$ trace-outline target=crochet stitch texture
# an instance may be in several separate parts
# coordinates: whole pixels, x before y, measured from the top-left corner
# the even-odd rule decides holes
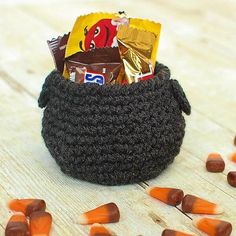
[[[173,161],[175,156],[179,154],[185,131],[185,122],[182,111],[189,115],[191,111],[190,105],[178,81],[171,79],[169,68],[157,62],[155,69],[155,78],[128,85],[106,85],[100,86],[96,84],[77,84],[64,78],[55,70],[50,73],[45,81],[38,102],[40,108],[45,107],[42,123],[42,135],[49,151],[60,167],[63,172],[76,178],[104,185],[117,185],[135,183],[156,177]]]

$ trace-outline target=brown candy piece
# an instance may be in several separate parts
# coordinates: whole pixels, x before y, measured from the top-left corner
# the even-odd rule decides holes
[[[10,219],[6,227],[5,232],[5,236],[29,236],[29,229],[26,217],[22,214],[20,213],[16,213],[18,214],[13,215]]]
[[[230,171],[227,176],[227,180],[228,182],[232,187],[236,187],[236,171]]]
[[[206,169],[210,172],[216,173],[219,172],[223,172],[225,168],[225,163],[223,159],[220,154],[216,153],[210,153],[208,156],[206,163]]]
[[[236,134],[234,140],[234,144],[236,147]]]

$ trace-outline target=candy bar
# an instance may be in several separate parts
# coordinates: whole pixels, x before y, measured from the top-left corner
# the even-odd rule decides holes
[[[96,83],[102,85],[108,83],[116,83],[122,67],[121,60],[118,48],[114,47],[115,48],[108,48],[96,49],[86,52],[80,52],[75,54],[71,56],[66,59],[66,65],[70,75],[71,80],[77,83]]]
[[[210,155],[209,153],[206,163],[206,169],[210,172],[215,172],[213,173],[219,172],[223,172],[225,168],[225,163],[223,159],[220,154],[216,153],[211,153]]]
[[[155,41],[156,37],[154,33],[139,30],[135,28],[128,27],[124,25],[121,25],[118,30],[117,37],[118,44],[122,60],[124,65],[125,71],[126,79],[129,84],[135,82],[137,82],[141,80],[145,80],[153,77],[154,70],[152,64],[151,57],[153,49],[153,45]]]
[[[151,55],[151,59],[153,68],[155,67],[156,60],[158,48],[160,35],[161,28],[161,24],[153,21],[151,21],[147,19],[134,18],[130,18],[129,21],[129,27],[131,27],[139,29],[139,30],[151,32],[155,34],[155,40],[153,46],[153,50]]]
[[[183,212],[187,213],[198,214],[219,214],[223,213],[223,209],[219,206],[216,204],[205,200],[195,196],[188,194],[183,198],[182,203],[182,208]]]
[[[146,189],[146,191],[147,193],[154,198],[155,198],[165,203],[166,204],[173,206],[176,206],[180,204],[184,196],[184,194],[182,190],[181,189],[169,188],[151,187],[150,187]]]
[[[85,225],[87,224],[100,223],[107,223],[118,222],[120,218],[120,213],[118,208],[116,204],[114,203],[109,203],[104,205],[103,205],[84,213],[78,217],[78,223]]]

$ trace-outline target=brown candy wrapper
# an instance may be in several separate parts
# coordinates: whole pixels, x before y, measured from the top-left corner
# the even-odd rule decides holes
[[[63,73],[64,65],[64,61],[66,48],[68,40],[70,33],[68,33],[58,37],[56,39],[48,40],[47,42],[53,58],[56,69],[61,73]]]
[[[153,71],[152,63],[151,59],[153,50],[153,46],[156,39],[156,35],[154,33],[146,31],[142,31],[135,28],[129,27],[123,25],[119,27],[117,35],[118,44],[122,60],[124,65],[125,71],[125,77],[128,84],[142,80],[145,80],[153,77],[154,69]]]
[[[71,80],[77,83],[96,83],[100,85],[111,83],[117,83],[118,78],[121,73],[122,64],[118,48],[114,47],[115,48],[100,48],[85,52],[79,52],[65,59],[67,69],[69,72]]]

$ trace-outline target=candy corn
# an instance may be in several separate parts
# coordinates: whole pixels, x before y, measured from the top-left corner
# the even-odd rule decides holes
[[[160,236],[194,236],[192,234],[188,234],[183,232],[167,229],[165,229],[162,233],[162,235]]]
[[[146,191],[147,193],[154,198],[155,198],[167,204],[172,206],[176,206],[180,204],[183,198],[184,194],[182,190],[181,189],[169,188],[154,187],[150,187],[146,189]]]
[[[193,223],[196,228],[210,236],[228,236],[231,234],[232,230],[232,225],[228,222],[216,219],[206,218],[201,218],[193,221]]]
[[[224,171],[225,167],[225,163],[223,159],[220,154],[216,153],[211,153],[210,155],[209,153],[206,163],[206,168],[209,172],[213,172],[216,173],[216,172],[220,172]]]
[[[227,180],[228,182],[232,187],[236,187],[236,171],[230,171],[227,176]]]
[[[182,203],[182,210],[187,213],[198,214],[219,214],[223,213],[223,209],[216,204],[205,200],[195,196],[189,194],[184,196]]]
[[[5,236],[29,236],[29,230],[27,220],[25,216],[21,213],[16,213],[18,214],[14,214],[10,219],[6,227],[5,232]]]
[[[80,215],[78,219],[78,223],[83,224],[104,223],[107,223],[118,222],[120,218],[120,213],[118,208],[116,204],[114,203],[109,203],[104,205],[103,205],[89,211]]]
[[[50,230],[51,230],[52,218],[51,214],[47,212],[41,211],[37,211],[39,212],[33,212],[30,216],[30,221],[29,219],[30,225],[30,235],[33,236],[49,236]]]
[[[111,232],[103,226],[99,224],[95,223],[96,224],[93,224],[90,230],[90,232],[89,236],[112,236]]]
[[[14,211],[19,212],[21,212],[27,216],[30,216],[31,213],[37,211],[44,211],[46,207],[46,204],[44,200],[38,199],[14,199],[9,202],[9,208]]]
[[[232,162],[236,163],[236,152],[233,152],[235,153],[230,154],[229,158]]]

